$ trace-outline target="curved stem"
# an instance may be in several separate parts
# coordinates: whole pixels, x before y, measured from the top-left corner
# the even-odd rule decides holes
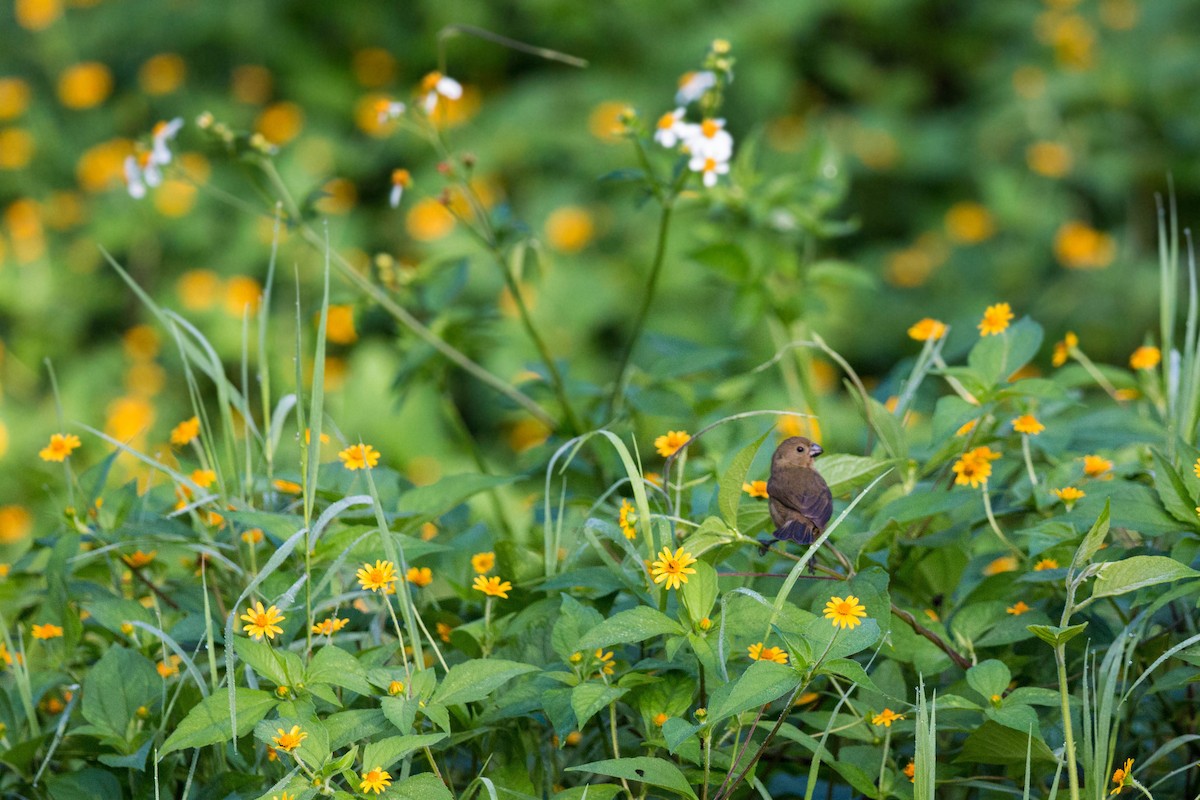
[[[982,485],[982,494],[985,511],[991,527],[994,532],[1004,545],[1007,547],[1019,558],[1023,557],[1022,551],[1018,548],[1007,538],[998,525],[993,512],[988,491],[988,485],[985,479]]]

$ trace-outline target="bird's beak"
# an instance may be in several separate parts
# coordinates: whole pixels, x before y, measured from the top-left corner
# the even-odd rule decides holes
[[[814,458],[820,456],[824,452],[822,447],[818,444],[812,443],[809,449],[810,456]]]

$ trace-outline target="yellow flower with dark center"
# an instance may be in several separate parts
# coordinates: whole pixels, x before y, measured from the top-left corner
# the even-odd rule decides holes
[[[151,563],[154,559],[156,555],[157,550],[151,550],[148,554],[139,549],[132,554],[122,556],[122,560],[130,567],[136,569],[143,567]]]
[[[1043,558],[1036,563],[1033,567],[1034,571],[1041,571],[1053,569],[1057,569],[1059,567],[1059,563],[1054,558]]]
[[[1132,781],[1131,771],[1134,759],[1130,758],[1124,762],[1122,767],[1115,770],[1112,779],[1115,785],[1113,789],[1110,791],[1110,795],[1116,795],[1126,786],[1131,785]]]
[[[419,568],[414,566],[409,568],[406,574],[406,580],[410,583],[420,588],[428,587],[432,582],[432,573],[430,567],[423,567]]]
[[[851,594],[844,598],[833,596],[827,603],[824,610],[824,617],[831,620],[832,624],[840,629],[853,628],[861,624],[862,618],[866,617],[866,610],[864,605],[860,603],[859,599]]]
[[[1073,505],[1076,501],[1086,496],[1085,492],[1077,488],[1068,486],[1069,487],[1057,488],[1051,492],[1069,506]]]
[[[1019,601],[1006,609],[1006,613],[1011,615],[1018,616],[1027,612],[1032,609],[1023,601]]]
[[[651,563],[651,574],[656,584],[665,583],[668,590],[677,588],[688,581],[688,575],[695,574],[696,570],[689,566],[698,561],[680,546],[673,555],[668,547],[664,547],[658,555],[658,560]]]
[[[1001,556],[989,563],[982,571],[983,575],[988,577],[1003,573],[1015,571],[1018,565],[1017,559],[1012,556]]]
[[[767,487],[767,482],[763,480],[756,480],[742,484],[742,489],[751,497],[765,499],[769,498]]]
[[[34,624],[31,629],[33,638],[39,640],[48,640],[54,638],[58,638],[63,636],[63,628],[57,625],[50,623]]]
[[[309,735],[301,729],[299,725],[293,725],[290,731],[285,732],[283,728],[277,728],[277,735],[273,737],[273,742],[276,748],[287,752],[291,752],[301,745],[301,744]]]
[[[482,575],[477,575],[474,579],[472,588],[489,596],[507,599],[509,595],[506,593],[512,589],[512,584],[508,581],[503,581],[497,576],[488,577],[486,578]]]
[[[377,464],[381,455],[370,444],[361,444],[352,445],[341,451],[338,456],[346,469],[351,471],[374,468]]]
[[[965,453],[952,467],[952,471],[956,474],[955,485],[968,485],[974,488],[984,483],[991,474],[992,470],[990,461],[998,459],[1001,455],[986,446],[982,446]]]
[[[1038,421],[1032,414],[1025,414],[1013,420],[1012,425],[1015,432],[1030,435],[1036,435],[1045,430],[1045,426]]]
[[[362,567],[357,570],[356,574],[362,589],[372,591],[386,590],[389,585],[397,580],[394,563],[384,560],[377,560],[374,566],[365,562]]]
[[[171,430],[170,439],[171,444],[182,446],[191,442],[197,438],[200,430],[200,422],[197,416],[193,417],[180,423]]]
[[[633,504],[627,499],[622,499],[618,522],[624,536],[628,539],[632,540],[636,538],[637,534],[636,523],[637,525],[637,516]]]
[[[614,655],[612,651],[604,652],[602,648],[598,648],[595,652],[594,657],[600,662],[597,666],[598,672],[608,675],[614,674],[615,667],[613,663]]]
[[[890,708],[886,708],[881,712],[872,717],[872,724],[878,726],[891,727],[893,722],[905,719],[904,715],[895,713]]]
[[[1136,370],[1151,370],[1161,362],[1161,352],[1158,347],[1150,346],[1141,346],[1134,351],[1129,360],[1130,367]]]
[[[781,647],[764,647],[763,641],[749,645],[748,650],[749,657],[753,660],[758,661],[770,661],[780,664],[788,664],[788,655]]]
[[[283,493],[297,495],[302,492],[302,486],[295,482],[283,479],[275,479],[272,484],[275,489]]]
[[[472,556],[471,561],[472,569],[478,574],[485,574],[495,567],[495,553],[490,551],[477,553]]]
[[[907,329],[907,335],[914,340],[921,341],[937,340],[945,336],[948,327],[941,321],[928,317],[919,321]]]
[[[273,639],[276,634],[282,633],[282,628],[277,625],[285,619],[275,605],[265,608],[260,600],[252,607],[248,607],[246,613],[239,618],[248,623],[242,629],[255,640],[261,640],[264,635],[269,639]]]
[[[664,457],[669,457],[673,455],[681,448],[689,442],[691,438],[687,432],[683,431],[668,431],[668,433],[656,438],[654,443],[658,454]]]
[[[1084,474],[1088,477],[1096,478],[1105,476],[1113,469],[1113,462],[1105,458],[1095,455],[1085,455],[1083,459],[1084,461]]]
[[[349,618],[340,618],[331,617],[312,625],[311,630],[314,635],[321,635],[330,636],[344,628],[349,622]]]
[[[1006,330],[1014,316],[1009,303],[998,303],[986,308],[982,319],[978,326],[981,336],[998,335]]]
[[[49,444],[39,452],[39,457],[43,460],[49,462],[62,462],[71,455],[74,450],[81,446],[81,440],[75,434],[62,434],[56,433],[51,436]]]

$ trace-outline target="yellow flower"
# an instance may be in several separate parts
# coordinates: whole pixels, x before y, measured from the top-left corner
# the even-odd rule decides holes
[[[241,539],[246,543],[252,546],[259,544],[264,540],[264,532],[259,528],[253,528],[243,532],[241,535]]]
[[[482,552],[474,554],[471,559],[471,564],[474,571],[478,574],[485,574],[495,567],[495,553],[490,552]]]
[[[432,573],[430,568],[426,567],[419,568],[414,566],[409,568],[406,574],[406,578],[408,582],[420,588],[424,588],[432,583]]]
[[[1086,493],[1079,489],[1070,486],[1052,490],[1052,493],[1069,506],[1073,505],[1076,501],[1086,496]]]
[[[443,622],[437,622],[435,627],[438,635],[441,640],[446,643],[450,643],[450,636],[453,629],[447,624]]]
[[[282,479],[275,479],[272,484],[275,489],[283,493],[297,495],[302,492],[302,486],[294,482]]]
[[[497,576],[486,578],[482,575],[477,575],[474,579],[472,588],[485,594],[485,595],[507,599],[509,595],[506,593],[512,589],[512,584],[508,581],[503,581]]]
[[[352,471],[363,469],[374,468],[379,460],[381,454],[368,444],[355,444],[341,451],[338,455],[346,469]]]
[[[673,555],[668,547],[663,547],[658,559],[651,564],[651,574],[656,584],[665,582],[668,590],[677,588],[688,581],[688,575],[695,574],[696,570],[689,566],[698,560],[685,551],[683,547],[679,547]]]
[[[614,654],[610,651],[606,653],[599,647],[595,652],[594,657],[600,661],[597,667],[598,671],[606,675],[610,675],[614,674],[614,666],[613,662]]]
[[[200,428],[199,418],[195,416],[180,423],[171,430],[170,439],[171,444],[180,446],[185,445],[197,438]]]
[[[955,435],[959,437],[964,436],[974,430],[978,422],[978,419],[972,419],[960,426],[956,431]]]
[[[147,565],[153,561],[156,555],[156,550],[152,550],[147,554],[138,548],[133,554],[121,556],[123,561],[132,568],[137,569]]]
[[[891,727],[892,723],[904,719],[904,715],[895,713],[886,707],[882,712],[872,717],[872,724],[878,726]]]
[[[192,472],[190,477],[193,483],[202,488],[209,488],[216,480],[216,474],[214,470],[208,469],[197,469]]]
[[[653,723],[658,727],[662,727],[669,718],[665,712],[661,712],[654,716]]]
[[[664,457],[669,457],[676,453],[679,449],[689,442],[691,437],[686,431],[668,431],[667,434],[657,437],[654,443],[658,454]]]
[[[1031,610],[1031,607],[1027,605],[1024,601],[1019,601],[1006,609],[1006,613],[1011,615],[1018,616]]]
[[[283,728],[277,728],[277,735],[273,737],[273,741],[276,748],[288,752],[295,750],[308,736],[307,732],[302,731],[299,725],[293,725],[290,731],[285,732]]]
[[[1052,569],[1056,569],[1059,567],[1059,563],[1054,558],[1043,558],[1036,563],[1033,567],[1034,571],[1042,571]]]
[[[1113,462],[1105,458],[1095,455],[1084,455],[1084,472],[1086,476],[1095,478],[1104,476],[1113,469]]]
[[[405,685],[403,682],[396,680],[392,680],[389,684],[387,690],[389,695],[394,696],[401,694],[405,691]]]
[[[988,577],[1003,573],[1015,571],[1018,565],[1017,559],[1012,556],[1001,556],[989,563],[982,571],[983,575]]]
[[[160,662],[156,665],[156,669],[161,678],[166,678],[178,674],[179,670],[175,664],[166,662]],[[178,656],[175,657],[177,660]]]
[[[354,343],[358,338],[354,322],[353,306],[349,305],[332,305],[328,307],[326,326],[326,337],[331,343],[347,345]]]
[[[776,647],[764,647],[764,642],[758,642],[749,646],[748,651],[749,656],[752,660],[759,661],[771,661],[780,664],[788,664],[788,655],[782,648]]]
[[[1129,360],[1130,367],[1136,370],[1151,370],[1161,362],[1161,352],[1157,347],[1149,346],[1141,346],[1134,351]]]
[[[248,607],[246,613],[239,618],[249,623],[242,628],[248,634],[256,640],[261,640],[264,635],[269,639],[273,639],[276,634],[282,633],[282,628],[277,624],[285,619],[274,604],[265,610],[261,600],[252,607]]]
[[[1055,344],[1052,359],[1052,365],[1055,367],[1060,367],[1064,365],[1070,356],[1070,351],[1074,348],[1078,346],[1078,337],[1074,332],[1068,331],[1063,340]]]
[[[1066,145],[1052,141],[1039,141],[1028,146],[1026,150],[1026,162],[1031,170],[1045,177],[1052,178],[1062,178],[1071,170],[1073,160],[1072,153]]]
[[[71,455],[72,451],[81,446],[81,440],[74,434],[56,434],[52,435],[49,444],[39,452],[39,457],[43,460],[49,462],[62,462]]]
[[[742,490],[753,498],[760,498],[765,499],[769,497],[767,489],[767,482],[763,480],[756,480],[743,484]]]
[[[1110,791],[1110,795],[1116,795],[1126,786],[1131,785],[1132,781],[1131,771],[1133,763],[1133,758],[1128,758],[1122,767],[1115,770],[1113,775],[1112,780],[1116,786]]]
[[[956,475],[955,485],[969,485],[974,488],[985,482],[991,474],[992,470],[990,462],[999,458],[1000,454],[983,445],[966,453],[953,465],[952,470]]]
[[[974,244],[987,240],[994,235],[996,228],[992,215],[985,206],[976,202],[967,201],[957,203],[948,210],[943,218],[948,238],[963,244]]]
[[[903,774],[909,778],[910,782],[915,782],[915,761],[911,761],[903,768]]]
[[[1013,420],[1012,425],[1015,432],[1030,435],[1036,435],[1045,430],[1045,426],[1040,423],[1032,414],[1025,414]]]
[[[0,544],[13,544],[21,541],[33,531],[33,517],[27,509],[19,505],[0,506]]]
[[[637,528],[636,530],[637,518],[633,504],[627,499],[622,499],[622,502],[619,513],[619,525],[625,537],[631,540],[635,539],[637,535]]]
[[[861,624],[861,618],[866,616],[865,606],[861,604],[858,598],[849,594],[845,599],[834,596],[827,602],[824,612],[824,617],[831,620],[833,625],[842,629],[855,627]]]
[[[1078,221],[1070,221],[1062,225],[1056,234],[1054,245],[1054,251],[1057,258],[1064,267],[1072,269],[1097,269],[1107,267],[1115,257],[1116,251],[1115,242],[1111,236]]]
[[[355,573],[363,590],[376,591],[382,589],[386,591],[389,585],[397,580],[394,564],[389,561],[377,560],[373,566],[367,562]]]
[[[1009,303],[1000,303],[989,306],[985,311],[982,319],[978,326],[981,336],[997,335],[1005,331],[1014,317]]]
[[[579,744],[582,738],[581,732],[577,731],[571,731],[565,739],[565,744],[568,746],[575,746]]]
[[[907,329],[907,333],[910,338],[919,341],[925,341],[941,339],[946,334],[947,326],[942,322],[932,318],[927,317],[919,321]]]
[[[63,628],[51,623],[33,624],[31,631],[34,639],[43,640],[48,640],[54,638],[58,638],[63,636]]]
[[[57,84],[57,93],[60,101],[65,107],[75,110],[81,110],[95,107],[104,101],[110,94],[113,86],[113,75],[106,65],[94,61],[75,64],[67,68],[59,77]]]
[[[579,252],[592,240],[595,228],[591,215],[582,207],[568,206],[556,210],[549,215],[544,226],[546,240],[550,247],[561,252],[570,253]]]
[[[321,635],[330,636],[334,633],[344,628],[349,622],[348,618],[337,618],[331,617],[312,625],[311,632],[315,635]]]

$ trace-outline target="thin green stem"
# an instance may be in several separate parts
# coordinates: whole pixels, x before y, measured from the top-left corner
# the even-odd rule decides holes
[[[1018,548],[1008,539],[999,526],[995,518],[990,501],[990,496],[988,490],[988,484],[985,479],[982,484],[982,494],[985,511],[991,527],[994,532],[1003,544],[1011,550],[1019,559],[1024,557],[1022,551]]]
[[[404,644],[404,639],[398,619],[386,592],[386,589],[381,589],[382,597],[391,617],[398,640],[398,648],[401,655],[406,677],[406,686],[412,686],[411,670]]]
[[[886,729],[882,755],[877,785],[882,791],[886,770],[887,761],[890,749],[891,731],[890,725]]]
[[[1058,644],[1055,648],[1055,657],[1056,661],[1065,741],[1065,757],[1069,783],[1070,800],[1080,800],[1080,790],[1077,772],[1076,752],[1070,708],[1065,657],[1065,644]]]
[[[609,717],[611,737],[611,742],[615,759],[620,759],[619,743],[618,739],[615,701],[609,704]],[[630,800],[634,800],[634,796],[626,779],[623,776],[620,780],[622,785]]]
[[[1024,459],[1030,481],[1033,486],[1037,486],[1039,482],[1032,463],[1031,451],[1028,434],[1022,434],[1022,447]]]

